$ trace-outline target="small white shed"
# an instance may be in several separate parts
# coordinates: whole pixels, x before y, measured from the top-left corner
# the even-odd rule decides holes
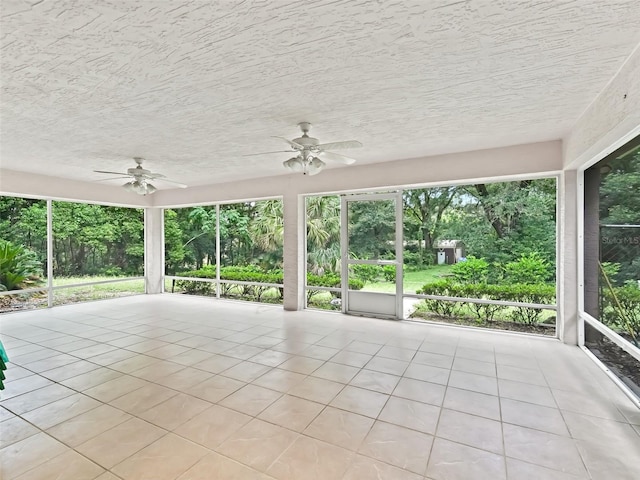
[[[459,240],[440,240],[436,242],[434,247],[437,251],[437,264],[452,264],[456,263],[465,256],[465,247],[463,242]]]

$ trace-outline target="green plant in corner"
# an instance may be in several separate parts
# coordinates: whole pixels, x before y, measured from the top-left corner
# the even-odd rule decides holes
[[[40,280],[38,276],[41,270],[41,266],[34,252],[21,245],[17,245],[5,240],[0,240],[0,284],[7,290],[18,290],[38,284]]]

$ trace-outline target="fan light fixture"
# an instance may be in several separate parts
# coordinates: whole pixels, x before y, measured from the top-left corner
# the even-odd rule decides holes
[[[157,191],[156,187],[142,179],[136,179],[127,183],[123,185],[126,190],[140,195],[145,195],[152,194]]]
[[[312,176],[318,174],[323,169],[326,164],[323,161],[316,157],[308,156],[306,159],[301,156],[291,158],[283,163],[285,167],[297,173],[301,172],[305,175],[309,175]]]

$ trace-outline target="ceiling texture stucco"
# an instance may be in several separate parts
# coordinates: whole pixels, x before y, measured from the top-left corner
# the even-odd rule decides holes
[[[640,42],[640,3],[636,0],[527,1],[523,0],[402,0],[381,2],[369,0],[247,1],[76,0],[1,0],[1,168],[92,182],[103,177],[92,170],[122,170],[134,166],[131,156],[144,156],[147,168],[192,186],[288,174],[282,165],[288,153],[248,156],[243,155],[287,149],[275,136],[299,137],[298,121],[312,122],[311,135],[325,142],[357,139],[365,148],[340,152],[357,158],[357,165],[563,138]]]

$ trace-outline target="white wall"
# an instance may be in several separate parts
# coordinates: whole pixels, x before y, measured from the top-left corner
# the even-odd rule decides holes
[[[562,169],[562,150],[560,141],[553,141],[507,147],[365,165],[329,169],[311,177],[296,174],[190,188],[183,190],[164,190],[152,195],[153,206],[183,206],[233,200],[267,198],[276,196],[321,193],[441,183],[454,183],[493,178],[497,180],[504,180],[511,176],[541,175],[554,174]]]
[[[640,44],[626,61],[616,75],[584,112],[571,131],[565,138],[563,143],[564,149],[563,165],[565,169],[578,169],[588,163],[592,163],[602,158],[640,133]]]
[[[0,195],[42,198],[58,200],[77,201],[109,205],[139,207],[151,206],[151,197],[142,196],[126,191],[120,186],[105,185],[97,182],[84,182],[23,172],[0,169]]]

